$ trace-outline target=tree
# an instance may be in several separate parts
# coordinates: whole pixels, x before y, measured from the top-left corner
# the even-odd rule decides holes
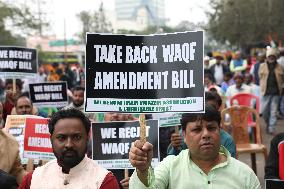
[[[92,13],[85,11],[80,12],[77,16],[83,26],[83,29],[81,33],[79,33],[79,37],[81,40],[81,41],[85,43],[85,36],[87,32],[100,33],[107,33],[112,32],[112,27],[111,23],[107,20],[105,15],[105,11],[103,7],[103,3],[101,3],[100,6],[99,10]]]
[[[38,20],[30,10],[27,6],[16,7],[11,4],[8,4],[0,0],[0,36],[1,36],[0,40],[0,44],[3,45],[24,45],[24,37],[22,36],[30,34],[35,31],[38,30],[41,25],[42,24],[38,22]]]
[[[268,35],[272,34],[277,36],[277,39],[284,40],[284,33],[283,35],[284,27],[284,20],[283,15],[284,1],[270,0],[237,0],[239,1],[231,0],[211,0],[210,3],[214,11],[209,13],[209,20],[208,31],[212,33],[213,37],[217,40],[221,42],[229,41],[231,45],[236,45],[239,47],[245,47],[249,45],[264,42]]]

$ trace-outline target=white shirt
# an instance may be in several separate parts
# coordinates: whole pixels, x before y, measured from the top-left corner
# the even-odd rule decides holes
[[[281,56],[277,61],[283,68],[284,66],[284,56]]]
[[[31,184],[30,188],[33,189],[99,189],[106,176],[109,172],[104,168],[100,166],[93,160],[85,156],[83,160],[77,165],[70,170],[69,174],[62,173],[62,167],[58,166],[57,159],[51,161],[44,165],[35,169],[32,176]]]
[[[228,108],[229,106],[230,108],[230,98],[237,94],[242,93],[250,93],[252,94],[253,92],[251,87],[243,83],[240,88],[239,90],[236,86],[236,84],[229,86],[226,92],[226,95],[224,96],[228,97],[227,100],[226,104]]]
[[[231,97],[237,94],[242,93],[253,93],[252,88],[249,86],[243,83],[239,89],[236,86],[236,84],[229,86],[226,92],[226,96],[229,97]]]
[[[224,74],[223,72],[223,68],[221,64],[219,65],[215,64],[215,70],[214,77],[216,81],[217,86],[218,85],[222,85],[221,84],[223,81]]]

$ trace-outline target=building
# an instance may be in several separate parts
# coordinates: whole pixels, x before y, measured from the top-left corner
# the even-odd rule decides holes
[[[140,31],[147,28],[149,26],[163,26],[165,23],[165,7],[164,0],[115,0],[116,23],[116,30],[135,30]]]
[[[39,63],[42,64],[48,64],[57,63],[59,64],[65,62],[71,65],[73,64],[84,65],[85,63],[85,46],[81,44],[77,41],[73,39],[67,39],[66,42],[62,39],[57,39],[56,36],[31,36],[27,38],[26,42],[26,46],[29,48],[37,48],[41,49],[41,51],[45,53],[45,57],[39,57]],[[65,42],[66,44],[66,50],[65,47]]]

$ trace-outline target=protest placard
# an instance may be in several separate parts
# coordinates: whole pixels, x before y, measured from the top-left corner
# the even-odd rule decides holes
[[[21,79],[24,77],[33,77],[36,75],[37,71],[37,62],[38,64],[37,57],[37,53],[36,49],[32,49],[28,48],[20,47],[0,46],[0,75],[1,77],[10,78],[17,78]]]
[[[48,120],[50,119],[44,118],[26,118],[26,124],[24,138],[24,157],[27,158],[32,159],[47,160],[51,160],[55,158],[52,148],[50,139],[50,135],[48,127]]]
[[[140,127],[138,121],[130,122],[114,122],[96,123],[92,123],[93,143],[92,149],[93,154],[92,156],[99,164],[108,169],[133,169],[130,163],[128,158],[129,152],[131,145],[135,140],[139,140],[140,134]],[[156,166],[159,161],[159,137],[158,120],[146,120],[146,133],[147,139],[153,146],[153,153],[152,166]]]
[[[189,32],[157,35],[141,36],[87,34],[86,57],[86,95],[85,112],[113,112],[136,113],[183,112],[204,112],[203,62],[203,31]]]
[[[265,179],[265,189],[283,189],[284,187],[284,180],[276,179]]]
[[[163,127],[176,126],[180,125],[180,120],[182,116],[182,114],[180,113],[164,113],[162,114],[153,114],[153,119],[155,119],[159,120],[159,127]]]
[[[7,132],[15,137],[19,145],[19,154],[21,159],[21,163],[23,164],[27,164],[28,160],[28,159],[23,157],[24,151],[24,137],[26,122],[26,118],[30,117],[35,118],[42,118],[38,116],[28,115],[8,115],[6,121],[4,129]]]
[[[65,82],[46,82],[44,83],[35,83],[29,84],[30,92],[30,96],[32,101],[35,106],[40,107],[63,107],[68,105],[67,92],[67,83]]]

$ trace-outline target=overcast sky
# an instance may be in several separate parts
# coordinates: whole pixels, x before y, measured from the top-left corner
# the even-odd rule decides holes
[[[80,31],[80,24],[78,18],[76,18],[76,14],[83,10],[90,11],[98,10],[98,8],[102,0],[44,0],[48,3],[42,8],[47,12],[50,21],[51,29],[51,33],[57,34],[58,38],[63,37],[64,33],[64,18],[66,21],[66,29],[68,39]],[[165,15],[168,20],[167,24],[171,26],[177,25],[180,21],[184,20],[188,20],[195,23],[207,20],[204,9],[208,8],[208,0],[165,0]],[[104,6],[107,12],[114,12],[114,0],[103,0]],[[35,4],[33,8],[37,8],[37,5]]]

